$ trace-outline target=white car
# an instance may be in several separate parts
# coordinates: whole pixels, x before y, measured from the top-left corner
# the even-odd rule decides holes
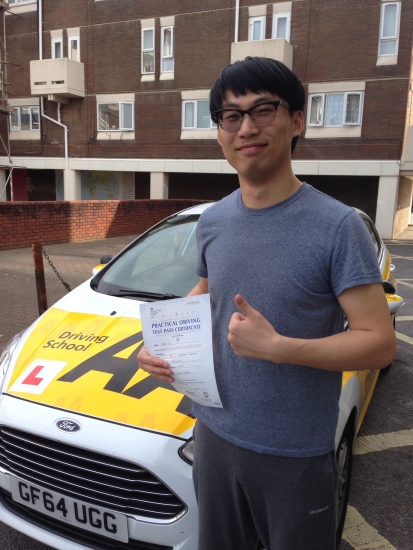
[[[168,384],[162,383],[138,369],[136,355],[142,343],[139,305],[144,302],[183,296],[199,281],[193,269],[196,256],[195,228],[200,214],[211,205],[205,204],[170,216],[138,238],[93,277],[60,300],[27,329],[9,342],[0,358],[0,521],[56,549],[197,550],[197,507],[192,484],[193,428],[195,421],[191,414],[191,402]],[[337,495],[339,527],[337,537],[341,536],[347,503],[351,466],[351,448],[373,392],[379,371],[344,372],[336,441],[339,478]],[[403,300],[395,294],[395,281],[389,255],[369,218],[360,212],[374,240],[392,316]]]

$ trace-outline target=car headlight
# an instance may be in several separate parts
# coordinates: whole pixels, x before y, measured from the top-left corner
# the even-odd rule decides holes
[[[1,393],[4,380],[9,366],[14,352],[22,336],[25,331],[22,331],[16,335],[8,342],[3,350],[0,355],[0,393]]]
[[[193,464],[194,454],[194,439],[192,438],[186,442],[179,450],[179,454],[183,460],[184,460],[191,465]]]

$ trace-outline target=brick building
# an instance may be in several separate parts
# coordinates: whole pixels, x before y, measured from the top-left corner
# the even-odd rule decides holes
[[[300,77],[308,94],[305,135],[300,139],[292,161],[296,176],[346,203],[363,209],[374,219],[382,237],[394,237],[407,226],[411,207],[413,164],[412,66],[413,2],[409,0],[296,0],[262,4],[262,0],[212,0],[196,1],[126,0],[11,0],[5,15],[7,63],[3,65],[3,80],[13,115],[0,117],[0,133],[4,142],[0,160],[0,194],[6,181],[9,160],[5,150],[9,144],[13,166],[14,200],[58,200],[144,198],[171,198],[220,199],[238,186],[236,174],[223,158],[208,110],[208,90],[224,66],[247,55],[263,55],[283,61]],[[7,200],[5,190],[0,200]]]

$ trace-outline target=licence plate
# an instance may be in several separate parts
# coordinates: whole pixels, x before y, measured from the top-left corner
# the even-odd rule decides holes
[[[11,490],[13,500],[21,504],[58,520],[103,536],[125,542],[129,540],[128,533],[127,520],[126,516],[104,508],[80,501],[41,487],[20,479],[14,476],[10,476]]]

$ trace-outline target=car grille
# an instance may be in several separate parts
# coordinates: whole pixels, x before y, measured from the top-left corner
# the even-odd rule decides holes
[[[175,494],[150,472],[132,463],[70,445],[6,427],[0,427],[0,466],[19,477],[33,483],[78,500],[93,504],[125,514],[160,520],[171,520],[186,510],[186,506]]]
[[[17,503],[13,501],[10,493],[0,489],[0,501],[6,509],[22,519],[29,522],[34,525],[61,537],[95,550],[173,550],[171,546],[159,545],[130,539],[128,543],[112,540],[94,533],[89,532],[59,521]]]

